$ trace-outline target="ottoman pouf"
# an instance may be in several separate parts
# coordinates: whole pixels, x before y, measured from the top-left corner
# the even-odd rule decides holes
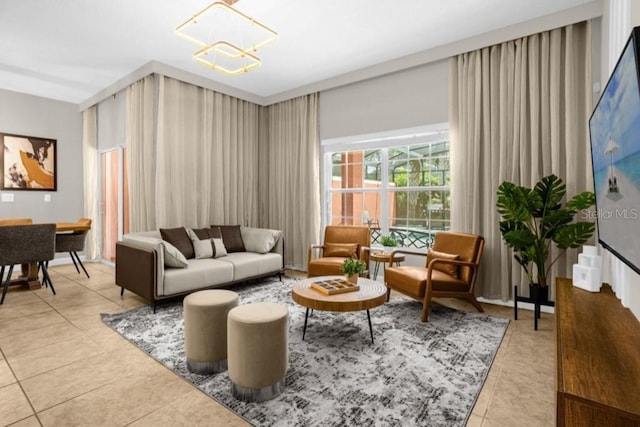
[[[274,398],[281,394],[285,387],[285,376],[288,365],[288,311],[286,307],[280,304],[263,302],[243,305],[232,309],[229,313],[227,323],[228,332],[227,339],[229,377],[232,383],[232,395],[240,400],[250,402],[260,402]]]
[[[185,351],[187,362],[187,369],[191,372],[201,374],[209,374],[221,372],[227,369],[227,318],[229,311],[238,305],[239,301],[238,295],[234,292],[226,290],[204,290],[190,294],[184,298],[183,304],[184,312],[184,327]]]

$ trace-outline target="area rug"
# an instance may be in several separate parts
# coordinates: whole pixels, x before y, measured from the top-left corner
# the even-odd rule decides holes
[[[102,314],[105,323],[148,354],[254,425],[259,426],[335,426],[358,425],[399,426],[461,426],[465,424],[479,393],[508,325],[509,319],[456,310],[433,304],[427,324],[420,321],[421,303],[395,297],[382,306],[370,310],[375,343],[371,344],[366,312],[338,313],[315,311],[310,318],[304,342],[302,337],[305,309],[291,300],[291,287],[294,279],[286,278],[281,282],[274,278],[263,282],[234,288],[240,295],[241,304],[262,301],[278,302],[287,305],[290,314],[289,337],[289,368],[287,372],[285,392],[275,399],[260,403],[246,403],[236,400],[230,393],[230,381],[226,372],[209,376],[193,374],[187,371],[183,343],[183,313],[181,301],[159,306],[155,315],[148,305],[118,314]]]

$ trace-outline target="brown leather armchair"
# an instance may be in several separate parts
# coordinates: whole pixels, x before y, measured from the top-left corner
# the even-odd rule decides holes
[[[324,234],[324,243],[321,245],[310,245],[308,252],[308,272],[307,277],[331,275],[342,275],[341,266],[345,258],[355,257],[358,258],[368,266],[369,261],[370,231],[369,227],[355,226],[326,226]],[[319,252],[319,256],[314,258],[314,252]]]
[[[484,238],[478,235],[449,232],[438,232],[435,237],[434,244],[426,254],[400,250],[393,252],[425,256],[426,260],[425,267],[415,266],[408,266],[388,267],[384,274],[387,287],[387,300],[392,289],[423,302],[422,321],[427,323],[430,304],[432,297],[451,297],[467,299],[478,311],[484,312],[474,294],[474,288],[480,263],[484,248]]]

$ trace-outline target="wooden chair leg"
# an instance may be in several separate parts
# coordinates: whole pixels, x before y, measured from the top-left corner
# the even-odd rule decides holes
[[[428,317],[430,306],[431,300],[431,296],[430,292],[426,291],[424,299],[423,302],[422,319],[421,317],[422,322],[428,322]]]
[[[390,299],[391,287],[387,285],[386,284],[387,290],[386,299],[387,303]]]
[[[472,304],[479,312],[483,313],[484,311],[482,307],[473,294],[469,294],[471,295],[468,298],[468,299]]]

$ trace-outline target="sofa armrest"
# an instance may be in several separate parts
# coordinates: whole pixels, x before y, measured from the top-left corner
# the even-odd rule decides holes
[[[116,243],[116,285],[128,290],[152,302],[156,301],[156,292],[158,281],[158,252],[163,253],[152,248],[145,248],[128,242],[120,241]]]

